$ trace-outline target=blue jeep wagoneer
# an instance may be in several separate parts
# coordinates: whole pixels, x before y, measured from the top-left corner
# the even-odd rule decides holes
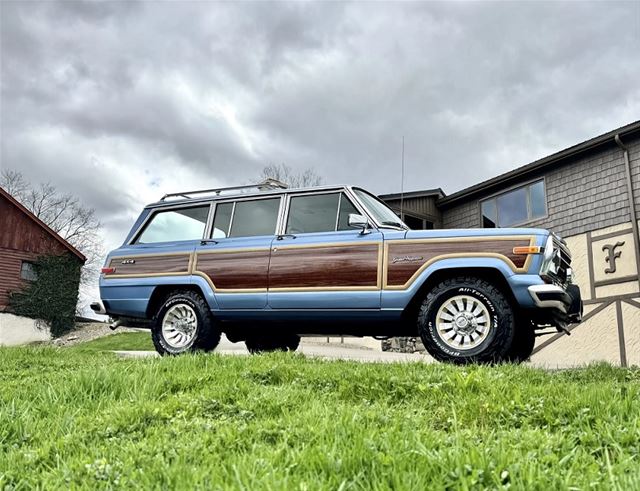
[[[223,332],[233,342],[243,341],[251,352],[297,349],[301,335],[344,335],[386,337],[419,335],[433,358],[454,363],[521,361],[531,356],[536,335],[567,330],[567,325],[581,321],[582,305],[579,288],[572,284],[571,255],[562,239],[543,229],[410,230],[389,207],[364,189],[344,185],[290,190],[269,179],[260,185],[170,194],[145,208],[121,246],[108,255],[100,280],[101,301],[91,307],[114,318],[114,327],[122,323],[148,325],[158,353],[172,355],[197,350],[214,350]]]

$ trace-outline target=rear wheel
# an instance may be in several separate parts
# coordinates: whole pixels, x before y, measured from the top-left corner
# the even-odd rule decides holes
[[[249,352],[253,354],[257,354],[266,352],[281,351],[296,351],[300,342],[300,336],[293,334],[281,334],[283,335],[261,336],[250,336],[244,341]]]
[[[221,333],[215,324],[208,306],[200,295],[192,291],[185,290],[172,292],[163,303],[152,323],[152,340],[157,351],[162,355],[176,355],[197,350],[210,351],[214,349],[220,341]]]
[[[485,280],[473,277],[456,277],[442,282],[433,288],[427,295],[421,306],[418,317],[418,327],[422,341],[429,353],[437,360],[459,364],[496,362],[503,361],[512,342],[514,334],[514,317],[512,308],[504,294],[494,285]]]

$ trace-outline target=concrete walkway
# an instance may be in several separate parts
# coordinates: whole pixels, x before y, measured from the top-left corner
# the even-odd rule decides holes
[[[427,355],[377,351],[346,344],[331,344],[303,341],[297,351],[307,356],[331,360],[348,360],[366,362],[414,362],[433,363],[433,359]],[[215,352],[225,355],[245,356],[250,354],[243,343],[232,343],[223,338]],[[125,358],[145,358],[160,356],[154,351],[114,351],[119,356]]]

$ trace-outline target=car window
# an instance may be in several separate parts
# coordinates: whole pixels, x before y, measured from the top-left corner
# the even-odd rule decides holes
[[[234,203],[223,203],[216,205],[212,234],[212,238],[223,238],[228,237]]]
[[[339,214],[338,225],[337,230],[341,231],[351,229],[348,224],[349,214],[361,214],[355,207],[346,195],[342,192],[340,200],[340,209]]]
[[[291,198],[287,223],[286,232],[290,234],[335,231],[339,201],[339,193],[331,193],[329,194],[295,196]]]
[[[158,212],[154,214],[136,241],[141,244],[161,242],[192,240],[202,239],[209,212],[209,205],[189,208],[183,208]]]
[[[291,198],[287,222],[286,233],[292,234],[326,232],[349,229],[348,222],[348,214],[359,212],[343,193],[324,193],[326,194],[295,196]]]
[[[387,205],[377,198],[364,190],[357,188],[353,188],[354,192],[360,200],[362,204],[366,207],[369,214],[373,216],[379,224],[384,226],[386,225],[404,228],[408,228],[394,212]]]
[[[241,237],[267,235],[275,235],[280,203],[280,198],[274,198],[246,201],[236,201],[231,222],[231,229],[228,237]]]

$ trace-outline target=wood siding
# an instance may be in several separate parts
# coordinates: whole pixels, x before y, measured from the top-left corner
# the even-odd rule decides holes
[[[442,215],[436,204],[437,196],[424,196],[426,197],[412,198],[404,198],[402,206],[403,212],[410,215],[430,221],[434,224],[434,228],[442,228]],[[392,200],[385,200],[386,204],[399,214],[401,206],[400,199],[394,199]]]
[[[4,249],[20,251],[39,254],[52,254],[57,255],[69,252],[62,244],[48,233],[40,226],[28,217],[23,212],[2,196],[0,196],[0,249]]]
[[[269,289],[326,288],[350,287],[359,288],[363,287],[378,288],[379,244],[355,244],[342,246],[289,247],[278,248],[272,255],[269,273]]]
[[[10,293],[16,291],[21,290],[26,283],[21,277],[21,267],[23,261],[34,261],[38,256],[38,254],[24,251],[20,251],[4,248],[0,248],[0,311],[7,307]]]
[[[0,194],[0,311],[7,308],[10,293],[22,289],[25,283],[21,276],[21,269],[22,261],[35,261],[39,256],[48,255],[56,255],[71,254],[67,248],[59,241],[5,197]]]

